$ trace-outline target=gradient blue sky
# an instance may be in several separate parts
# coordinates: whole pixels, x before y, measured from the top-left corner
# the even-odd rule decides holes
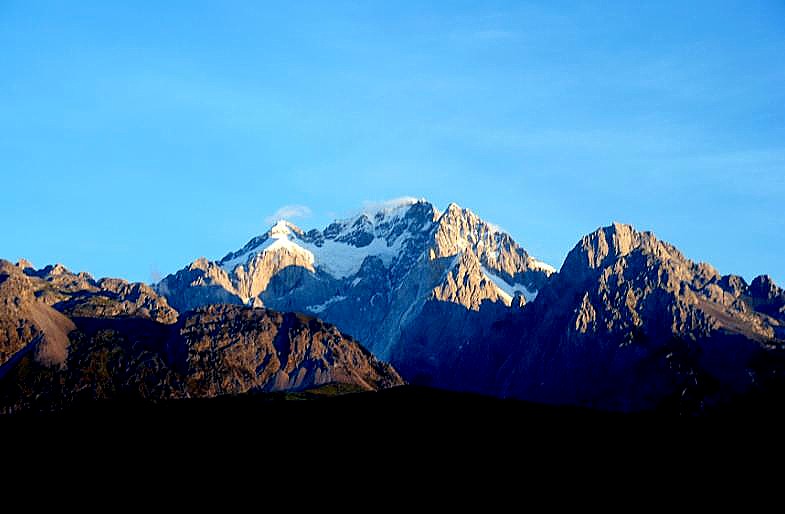
[[[0,0],[0,170],[2,182],[0,257],[26,257],[38,266],[58,261],[75,270],[146,281],[154,274],[172,272],[199,256],[220,257],[267,229],[265,219],[283,205],[305,205],[313,214],[293,220],[305,228],[318,227],[366,202],[407,195],[427,198],[443,208],[452,200],[506,229],[533,254],[558,266],[580,236],[614,220],[632,223],[678,245],[690,258],[711,262],[723,273],[770,274],[782,285],[785,281],[785,1],[541,2],[374,2],[370,1],[280,2],[45,2]]]

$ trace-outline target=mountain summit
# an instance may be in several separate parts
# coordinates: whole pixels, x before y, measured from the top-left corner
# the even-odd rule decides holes
[[[475,387],[495,394],[558,404],[569,404],[623,411],[661,409],[691,414],[718,405],[724,405],[756,390],[782,388],[781,374],[785,363],[785,293],[766,277],[758,277],[749,286],[741,276],[719,274],[711,265],[690,261],[678,249],[649,232],[639,232],[630,226],[616,223],[585,236],[567,256],[560,272],[541,289],[538,299],[523,312],[498,321],[491,330],[469,340],[459,362],[451,366],[457,382],[464,373],[482,374],[477,365],[480,356],[493,363],[485,368],[487,382]]]
[[[445,309],[471,312],[502,311],[531,302],[554,269],[531,256],[507,234],[467,209],[451,204],[442,212],[425,200],[408,199],[367,208],[351,217],[333,222],[323,230],[305,231],[285,220],[280,220],[266,233],[251,239],[246,245],[216,261],[200,259],[174,274],[164,278],[155,288],[180,312],[213,303],[232,303],[266,307],[282,311],[299,311],[320,317],[358,338],[381,358],[389,358],[406,369],[418,371],[438,354],[455,351],[455,320],[443,313]]]

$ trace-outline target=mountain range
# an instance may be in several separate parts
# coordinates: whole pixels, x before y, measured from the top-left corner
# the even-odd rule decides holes
[[[473,213],[452,203],[443,213],[426,201],[407,200],[389,204],[328,225],[323,231],[313,230],[307,232],[281,219],[268,232],[249,241],[246,245],[214,262],[201,258],[158,283],[155,288],[179,312],[214,303],[231,303],[307,313],[332,322],[361,341],[380,358],[389,360],[411,377],[428,369],[431,362],[440,362],[455,351],[462,334],[475,329],[476,321],[497,317],[514,305],[519,308],[533,299],[555,269],[532,257],[509,236]],[[461,328],[470,317],[473,321]]]
[[[202,398],[258,392],[297,390],[339,383],[353,391],[374,390],[401,385],[405,382],[390,365],[378,360],[355,340],[341,333],[336,327],[305,315],[232,305],[213,305],[180,314],[147,285],[114,279],[93,280],[87,273],[75,274],[58,265],[35,271],[27,262],[13,263],[0,260],[0,412],[44,412],[64,409],[99,400],[138,399],[157,401],[185,398]]]
[[[531,255],[507,233],[468,210],[451,203],[443,212],[425,200],[402,200],[369,208],[320,230],[305,231],[284,219],[234,252],[212,261],[202,257],[151,286],[72,273],[58,265],[36,270],[27,262],[0,264],[0,400],[5,411],[60,409],[76,401],[127,395],[153,399],[213,396],[261,391],[294,390],[334,383],[371,391],[408,383],[551,404],[584,406],[603,410],[696,413],[727,405],[756,392],[779,390],[785,370],[785,292],[764,275],[748,283],[740,276],[722,275],[708,264],[692,262],[676,248],[650,234],[616,222],[584,237],[569,253],[559,271]]]

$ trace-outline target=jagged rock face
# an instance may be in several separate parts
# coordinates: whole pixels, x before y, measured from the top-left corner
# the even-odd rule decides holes
[[[71,317],[134,317],[149,318],[164,323],[174,323],[177,319],[178,313],[168,305],[165,299],[157,295],[151,287],[140,283],[130,283],[117,279],[102,279],[97,282],[98,292],[82,292],[74,294],[68,299],[55,304],[55,308]]]
[[[746,301],[757,311],[781,319],[785,318],[785,291],[777,286],[769,276],[764,275],[755,278],[749,288],[745,288],[743,284],[739,289],[738,296],[746,295]]]
[[[482,271],[480,262],[477,256],[470,252],[461,251],[456,257],[452,266],[446,270],[443,280],[433,289],[433,300],[458,304],[472,310],[479,310],[482,303],[487,301],[492,303],[501,302],[503,293]]]
[[[37,270],[27,263],[23,266],[16,265],[29,279],[29,287],[37,299],[70,317],[139,317],[148,318],[165,323],[174,323],[179,313],[170,307],[165,298],[158,295],[151,287],[141,283],[130,283],[122,279],[104,278],[97,281],[87,273],[72,273],[60,264]]]
[[[0,412],[59,410],[79,402],[100,399],[133,398],[149,400],[219,396],[257,391],[279,391],[303,389],[329,383],[349,384],[365,390],[375,390],[400,385],[404,382],[391,366],[378,360],[352,339],[343,335],[333,326],[303,315],[283,314],[267,310],[225,305],[208,307],[184,314],[175,324],[165,324],[142,318],[78,318],[76,330],[71,334],[72,345],[63,366],[57,369],[44,366],[26,355],[0,370]]]
[[[121,279],[103,279],[96,281],[87,273],[72,273],[59,264],[37,270],[28,262],[23,260],[16,265],[0,259],[0,365],[4,364],[22,352],[32,352],[41,362],[60,365],[66,360],[69,344],[69,334],[76,328],[70,318],[79,317],[136,317],[147,318],[164,323],[175,323],[178,313],[169,306],[164,298],[158,296],[149,286],[139,283],[131,284]]]
[[[202,258],[195,261],[186,268],[175,275],[171,275],[155,285],[156,292],[167,299],[168,303],[180,312],[185,312],[204,305],[217,304],[241,304],[245,303],[238,295],[228,276],[227,272],[214,262]],[[188,294],[182,294],[187,290]]]
[[[467,325],[456,321],[462,311],[465,319],[477,317],[468,312],[498,313],[510,308],[517,293],[517,306],[534,297],[553,270],[530,256],[507,235],[467,210],[453,204],[442,214],[429,203],[421,200],[401,202],[369,210],[349,219],[334,222],[322,231],[312,230],[307,233],[285,221],[278,222],[267,234],[254,238],[240,250],[230,253],[218,262],[200,260],[200,273],[193,273],[194,264],[164,279],[155,288],[180,311],[213,303],[235,303],[262,305],[278,310],[305,312],[327,320],[366,343],[378,357],[395,359],[395,365],[418,370],[430,367],[413,361],[434,358],[419,350],[408,352],[412,338],[426,340],[425,348],[443,347],[447,353],[457,351],[454,328]],[[450,322],[438,315],[439,309],[425,306],[445,303],[458,306]],[[483,304],[496,304],[500,309],[482,309]]]
[[[568,293],[582,292],[596,308],[601,302],[608,320],[596,328],[600,331],[613,332],[619,324],[622,330],[644,325],[658,312],[667,332],[678,334],[686,333],[706,335],[717,329],[739,332],[752,339],[766,341],[777,338],[781,332],[781,320],[774,316],[761,315],[755,308],[756,290],[754,284],[762,282],[759,276],[750,288],[741,277],[730,275],[722,276],[708,264],[692,262],[674,247],[659,240],[651,233],[640,233],[625,225],[616,225],[600,230],[585,240],[568,255],[561,273],[550,284],[545,298],[563,300]],[[782,291],[772,283],[767,288],[766,299],[759,304],[775,303]],[[594,265],[585,257],[592,254],[602,258]],[[621,245],[613,246],[609,241],[620,241]],[[604,248],[613,249],[603,257]]]
[[[785,363],[785,317],[768,307],[771,300],[760,302],[756,298],[779,298],[783,291],[775,287],[748,287],[741,277],[719,275],[712,267],[687,260],[677,249],[650,234],[637,232],[628,226],[615,224],[587,236],[570,252],[561,270],[541,290],[535,302],[471,340],[454,370],[477,369],[477,362],[488,362],[484,377],[473,386],[497,394],[553,403],[577,404],[616,410],[675,409],[681,412],[695,412],[712,405],[720,404],[778,378]]]
[[[459,255],[470,249],[470,254],[475,256],[480,265],[505,279],[509,284],[522,283],[530,290],[536,291],[544,284],[548,276],[555,270],[533,258],[507,234],[483,221],[475,214],[467,209],[463,209],[452,203],[438,222],[434,237],[434,243],[430,253],[432,259]]]
[[[45,304],[36,300],[32,281],[24,274],[20,268],[7,261],[0,260],[0,376],[2,376],[2,366],[11,363],[20,353],[31,354],[32,358],[44,366],[60,366],[65,360],[68,352],[69,340],[68,335],[75,327],[69,319]]]
[[[94,279],[88,274],[83,272],[76,274],[71,272],[61,264],[49,265],[39,270],[37,270],[26,261],[17,265],[32,281],[36,297],[49,305],[54,305],[62,301],[68,300],[74,293],[94,293],[100,291]]]

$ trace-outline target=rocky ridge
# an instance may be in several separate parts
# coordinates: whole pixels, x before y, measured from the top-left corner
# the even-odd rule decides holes
[[[25,261],[16,266],[28,277],[29,288],[37,299],[71,317],[116,317],[120,316],[150,318],[163,323],[172,323],[176,321],[178,313],[148,285],[140,283],[130,283],[122,279],[110,278],[95,279],[86,272],[73,273],[60,264],[50,265],[38,270]]]
[[[742,277],[719,274],[711,265],[689,261],[678,249],[647,232],[639,232],[627,225],[615,224],[586,236],[568,255],[560,271],[541,290],[537,300],[517,314],[508,316],[468,343],[461,362],[454,364],[452,380],[459,381],[462,374],[477,368],[477,361],[490,360],[475,388],[496,394],[550,403],[579,405],[614,410],[672,409],[685,414],[698,412],[779,382],[785,367],[785,316],[781,309],[783,292],[766,277],[757,277],[749,286]]]

